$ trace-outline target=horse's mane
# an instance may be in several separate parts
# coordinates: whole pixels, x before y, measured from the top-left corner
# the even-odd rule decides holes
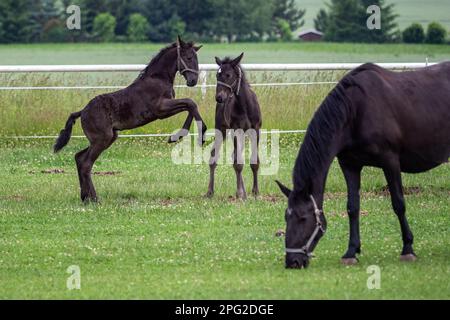
[[[324,170],[333,151],[331,145],[336,134],[353,119],[354,111],[351,100],[347,94],[346,89],[352,86],[356,86],[362,89],[355,80],[354,77],[360,72],[368,70],[376,70],[377,66],[366,64],[354,70],[344,77],[328,95],[314,115],[308,127],[306,135],[301,147],[294,167],[293,182],[296,190],[303,190],[310,185],[312,178]]]
[[[173,48],[176,48],[177,44],[176,42],[167,46],[159,51],[151,60],[145,68],[140,73],[137,79],[137,80],[142,78],[148,75],[153,71],[155,71],[151,69],[155,69],[156,64],[158,63],[162,56],[164,56],[167,52],[168,51]],[[193,42],[187,42],[186,45],[190,47],[194,46]]]

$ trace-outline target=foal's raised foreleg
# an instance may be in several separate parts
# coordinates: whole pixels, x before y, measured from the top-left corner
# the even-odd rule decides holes
[[[347,186],[348,191],[347,208],[349,220],[349,226],[350,228],[348,249],[342,258],[342,264],[351,265],[357,263],[356,254],[359,254],[361,245],[360,240],[359,220],[360,210],[360,184],[362,167],[358,166],[351,166],[344,163],[340,159],[339,163],[343,172]]]
[[[383,169],[388,185],[391,197],[392,206],[398,218],[400,223],[403,243],[403,248],[401,254],[400,260],[405,261],[412,261],[416,260],[416,256],[413,250],[413,235],[410,229],[406,216],[406,209],[403,191],[400,166],[396,163]]]
[[[193,100],[189,99],[168,99],[163,101],[159,107],[155,111],[156,116],[160,119],[164,119],[175,115],[181,112],[187,111],[189,114],[182,128],[179,132],[169,138],[170,143],[178,141],[181,138],[187,135],[193,119],[197,121],[199,136],[199,144],[202,145],[205,141],[205,133],[207,129],[206,125],[200,115],[196,104]]]
[[[210,169],[210,177],[208,189],[206,196],[210,198],[213,197],[214,193],[214,189],[215,171],[220,155],[221,148],[223,141],[226,137],[225,135],[225,131],[220,131],[220,132],[216,130],[216,134],[212,150],[211,151],[211,155],[209,163]]]

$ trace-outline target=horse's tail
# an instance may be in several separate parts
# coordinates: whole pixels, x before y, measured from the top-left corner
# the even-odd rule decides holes
[[[54,147],[54,152],[56,153],[58,152],[67,145],[71,137],[72,132],[72,128],[75,123],[76,119],[80,117],[81,115],[81,110],[80,112],[76,112],[71,114],[68,119],[66,123],[65,128],[60,132],[59,136],[56,141]]]

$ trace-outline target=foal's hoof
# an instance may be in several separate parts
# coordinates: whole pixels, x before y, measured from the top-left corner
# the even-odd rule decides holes
[[[346,266],[352,266],[358,264],[358,262],[359,262],[357,258],[342,258],[341,261],[342,264]]]
[[[189,134],[189,131],[185,129],[181,129],[179,132],[169,137],[168,142],[169,143],[173,143],[177,142],[181,139]]]
[[[205,198],[206,198],[210,199],[213,198],[214,194],[214,192],[209,191],[205,194]]]
[[[409,262],[413,262],[417,260],[417,256],[413,254],[404,254],[406,255],[401,255],[400,257],[400,261]]]

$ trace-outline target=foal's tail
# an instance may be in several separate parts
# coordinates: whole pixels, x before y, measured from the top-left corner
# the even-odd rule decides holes
[[[59,136],[56,141],[54,147],[54,152],[56,153],[58,152],[67,145],[70,139],[72,132],[72,128],[75,123],[76,119],[80,117],[81,115],[81,110],[80,112],[76,112],[71,114],[68,119],[66,123],[65,128],[60,132]]]

